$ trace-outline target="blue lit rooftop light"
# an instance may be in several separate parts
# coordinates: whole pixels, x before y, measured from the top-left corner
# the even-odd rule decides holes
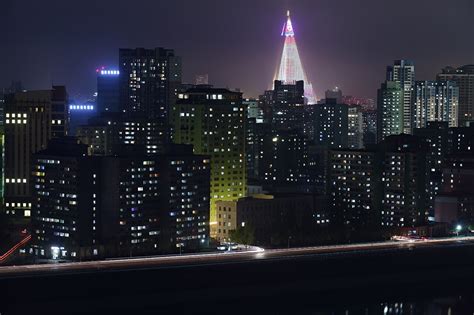
[[[94,109],[94,105],[79,105],[73,104],[75,105],[69,105],[69,110],[72,111],[93,111]]]

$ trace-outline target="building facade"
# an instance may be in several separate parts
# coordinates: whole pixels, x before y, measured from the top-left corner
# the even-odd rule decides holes
[[[133,151],[138,152],[144,155],[151,155],[164,153],[166,146],[165,133],[162,128],[163,126],[159,120],[155,120],[139,115],[129,115],[125,113],[103,112],[99,115],[89,120],[88,124],[79,126],[77,130],[76,134],[82,141],[90,146],[92,154],[97,155],[102,155],[119,154],[124,151]]]
[[[404,127],[404,92],[400,85],[400,83],[392,81],[387,81],[380,86],[382,87],[378,90],[377,105],[377,138],[379,142],[391,135],[397,135],[402,133],[407,130]]]
[[[454,81],[417,81],[415,88],[415,115],[414,128],[422,128],[426,127],[428,122],[436,121],[441,122],[448,122],[449,127],[458,127],[458,121],[459,89]]]
[[[326,145],[331,148],[347,148],[348,144],[348,135],[349,131],[348,127],[349,107],[345,104],[338,104],[336,99],[326,99],[326,103],[315,106],[314,133],[314,138],[317,145]]]
[[[46,148],[48,141],[53,138],[67,135],[68,125],[68,96],[64,86],[53,86],[52,90],[47,90],[20,92],[7,95],[5,101],[5,165],[4,169],[5,191],[5,211],[7,215],[29,218],[31,214],[31,195],[32,191],[31,178],[31,155]]]
[[[203,156],[193,155],[191,147],[171,147],[166,155],[158,155],[151,157],[137,155],[105,156],[87,156],[87,145],[83,145],[75,138],[63,138],[50,142],[47,149],[34,155],[33,181],[35,186],[32,214],[32,227],[33,243],[31,253],[41,258],[74,260],[181,252],[182,251],[194,251],[209,245],[209,159]]]
[[[427,168],[427,155],[428,149],[426,143],[417,137],[408,135],[390,136],[383,142],[379,144],[378,151],[382,161],[381,184],[383,190],[382,197],[382,201],[381,222],[382,226],[415,226],[424,224],[428,221],[429,210],[427,202],[427,197],[426,184],[428,171]]]
[[[122,112],[127,114],[126,119],[133,119],[136,117],[141,120],[154,125],[152,136],[157,140],[158,152],[162,151],[169,141],[169,110],[176,100],[176,96],[181,82],[181,61],[180,57],[176,56],[173,50],[161,48],[149,49],[137,48],[135,49],[120,49],[119,54],[119,72],[120,70],[119,82],[120,104]]]
[[[437,80],[448,81],[454,81],[457,85],[459,89],[458,123],[458,126],[463,127],[468,126],[466,125],[474,119],[474,65],[465,65],[459,68],[447,67],[441,70],[443,71],[437,75]]]
[[[428,172],[427,153],[427,145],[422,139],[414,136],[403,134],[389,137],[377,145],[365,150],[332,150],[329,154],[327,175],[333,213],[332,217],[336,222],[358,228],[371,225],[391,228],[396,227],[411,227],[426,224],[429,215],[427,185]]]
[[[349,105],[348,108],[348,147],[354,149],[362,149],[364,146],[364,128],[363,113],[360,106],[356,105]]]
[[[435,220],[434,215],[436,197],[441,193],[443,185],[443,171],[446,164],[449,160],[450,156],[465,155],[473,154],[474,146],[474,126],[466,127],[449,127],[448,122],[428,122],[427,127],[414,130],[414,134],[424,140],[428,146],[427,162],[428,164],[427,190],[428,194],[428,205],[430,213],[430,220]]]
[[[101,68],[96,70],[97,74],[97,111],[99,113],[108,111],[113,112],[118,112],[121,110],[120,103],[120,93],[119,89],[120,79],[120,71],[105,68]]]
[[[119,68],[120,74],[119,78],[120,103],[123,111],[130,113],[143,113],[150,118],[159,119],[167,119],[170,104],[174,102],[177,90],[181,82],[181,58],[175,55],[174,51],[170,49],[159,48],[151,49],[138,48],[134,49],[119,49]]]
[[[375,144],[377,141],[377,111],[375,110],[367,110],[362,113],[363,121],[363,139],[364,147]]]
[[[304,122],[305,124],[305,108],[306,108],[304,100],[304,81],[299,81],[287,83],[281,81],[274,81],[274,87],[271,99],[272,103],[271,107],[272,111],[272,126],[274,130],[281,130],[296,129],[303,133],[305,129]]]
[[[435,201],[435,221],[447,223],[454,228],[459,225],[463,229],[470,227],[474,222],[474,159],[472,155],[464,153],[450,156],[443,165],[442,172],[442,184],[440,192]]]
[[[310,141],[306,136],[302,135],[296,130],[282,130],[274,132],[267,132],[261,138],[264,144],[262,148],[261,159],[259,163],[259,179],[263,181],[267,186],[275,191],[279,189],[303,192],[308,191],[312,191],[312,183],[313,177],[311,171],[309,152]]]
[[[243,229],[247,229],[252,236],[253,240],[253,244],[267,246],[286,245],[290,242],[300,242],[315,230],[318,226],[327,225],[329,221],[324,214],[323,207],[323,203],[315,196],[311,194],[261,194],[243,198],[236,201],[217,201],[218,225],[218,234],[217,238],[221,241],[232,241],[232,231]]]
[[[332,206],[334,210],[333,217],[334,222],[356,227],[373,225],[378,223],[380,207],[379,203],[380,193],[377,191],[380,187],[380,170],[375,160],[376,152],[372,151],[356,150],[333,150],[329,152],[329,159],[328,178],[330,190],[329,192]]]
[[[198,86],[180,94],[177,102],[172,111],[171,120],[173,128],[172,138],[174,143],[193,145],[195,154],[209,155],[211,160],[211,211],[210,216],[211,236],[215,238],[217,231],[217,216],[215,204],[217,200],[233,201],[245,196],[246,189],[245,150],[245,130],[246,108],[242,103],[242,94],[225,89],[202,87]]]
[[[392,82],[397,82],[400,86],[401,91],[402,89],[402,100],[403,108],[402,113],[403,127],[403,133],[407,134],[411,134],[414,127],[414,118],[413,120],[414,112],[414,97],[415,75],[415,67],[413,62],[408,60],[395,60],[393,65],[387,67],[386,80]]]

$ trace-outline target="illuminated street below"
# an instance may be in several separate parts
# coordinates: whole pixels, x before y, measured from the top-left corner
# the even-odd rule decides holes
[[[210,303],[215,303],[217,307],[232,305],[235,312],[262,309],[271,314],[302,312],[312,312],[323,309],[328,305],[338,305],[343,309],[351,305],[374,304],[391,301],[409,301],[411,296],[456,296],[469,294],[469,285],[474,279],[474,237],[457,237],[446,239],[435,239],[404,242],[393,242],[265,250],[253,248],[248,252],[224,252],[205,254],[168,256],[38,265],[13,266],[0,268],[0,294],[1,310],[6,314],[47,313],[62,312],[66,309],[73,309],[77,313],[107,314],[114,312],[134,314],[138,312],[169,313],[183,312],[208,314]],[[28,304],[18,297],[19,291],[23,295],[27,287]]]
[[[213,253],[180,255],[130,258],[105,260],[97,261],[62,263],[44,264],[0,267],[0,278],[24,276],[25,277],[52,273],[57,274],[64,273],[114,271],[120,270],[165,268],[192,265],[207,265],[246,262],[257,260],[288,259],[294,259],[298,257],[313,256],[323,258],[330,256],[346,254],[359,254],[401,250],[411,250],[417,248],[433,248],[451,245],[474,245],[474,237],[467,236],[465,237],[458,237],[431,239],[404,242],[396,241],[342,245],[323,246],[265,250],[261,248],[251,246],[247,251],[233,251]]]

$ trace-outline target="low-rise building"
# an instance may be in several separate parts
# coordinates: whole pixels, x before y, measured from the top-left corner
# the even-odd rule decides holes
[[[326,210],[325,198],[311,194],[257,194],[250,197],[241,198],[237,201],[223,201],[217,202],[218,227],[218,240],[223,241],[227,241],[232,240],[232,231],[242,229],[249,229],[253,235],[253,244],[268,246],[286,244],[288,238],[301,241],[305,233],[310,234],[319,226],[327,225],[329,221],[325,214]]]

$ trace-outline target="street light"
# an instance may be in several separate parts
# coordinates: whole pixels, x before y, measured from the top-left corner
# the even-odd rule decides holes
[[[458,237],[459,235],[459,233],[462,229],[462,227],[459,223],[456,227],[456,233]]]

